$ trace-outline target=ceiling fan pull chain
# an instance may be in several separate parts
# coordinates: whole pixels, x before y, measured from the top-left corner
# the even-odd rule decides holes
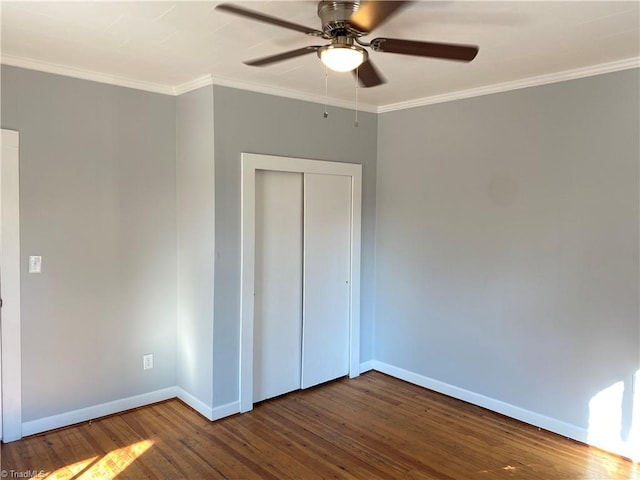
[[[327,108],[328,90],[328,69],[325,65],[325,97],[324,112],[323,117],[326,119],[328,116]]]
[[[355,128],[359,127],[358,118],[358,104],[359,82],[359,67],[356,68],[355,87],[355,117],[354,126]]]

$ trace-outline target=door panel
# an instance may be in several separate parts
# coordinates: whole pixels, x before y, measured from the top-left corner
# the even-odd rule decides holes
[[[350,286],[351,210],[352,194],[351,177],[338,175],[304,174],[304,294],[302,360],[302,389],[349,374],[349,338]]]
[[[253,401],[256,402],[289,392],[300,388],[301,367],[302,287],[302,231],[303,181],[302,174],[271,171],[256,171],[255,279],[253,379]]]

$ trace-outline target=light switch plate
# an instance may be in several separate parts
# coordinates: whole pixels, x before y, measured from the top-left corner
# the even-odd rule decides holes
[[[28,272],[31,273],[41,273],[42,257],[40,256],[29,256],[29,261]]]

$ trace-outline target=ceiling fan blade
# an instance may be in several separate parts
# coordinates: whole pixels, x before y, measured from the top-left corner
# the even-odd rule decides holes
[[[411,3],[411,1],[381,1],[370,0],[368,1],[363,1],[356,12],[352,14],[348,21],[353,27],[362,32],[370,32],[385,22],[401,9]]]
[[[354,75],[356,75],[359,82],[361,86],[366,87],[372,87],[384,84],[386,81],[380,74],[373,64],[369,59],[364,62],[357,68],[352,71]]]
[[[427,57],[431,57],[468,62],[475,58],[479,50],[478,46],[415,41],[385,38],[377,38],[371,41],[371,48],[375,51],[385,52]]]
[[[278,26],[314,36],[322,36],[323,32],[312,28],[290,22],[274,17],[240,7],[230,4],[224,3],[216,6],[216,9],[262,22]]]
[[[243,62],[247,65],[252,66],[262,66],[286,60],[300,56],[310,53],[316,52],[321,46],[309,46],[305,47],[270,56],[257,59],[245,62]]]

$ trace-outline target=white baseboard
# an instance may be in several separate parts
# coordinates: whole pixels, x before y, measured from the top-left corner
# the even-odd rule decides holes
[[[361,373],[371,370],[376,370],[405,381],[493,411],[538,427],[584,443],[589,444],[588,430],[535,412],[458,387],[380,361],[370,360],[359,364]],[[177,397],[211,421],[240,413],[240,402],[238,401],[212,408],[179,387],[175,386],[143,394],[22,423],[22,436],[32,435],[110,415]],[[620,455],[632,458],[636,456],[629,446],[622,445],[620,448],[610,449],[605,446],[594,445]]]
[[[534,412],[473,392],[406,370],[398,367],[374,360],[373,369],[408,382],[487,409],[541,428],[584,443],[588,443],[588,430],[580,427]]]
[[[213,408],[212,416],[212,420],[218,420],[225,417],[240,413],[240,401],[236,401],[230,403]]]
[[[370,360],[368,361],[362,362],[360,365],[360,373],[363,373],[374,369],[374,360]]]
[[[89,407],[63,413],[22,423],[22,437],[40,433],[110,415],[177,397],[192,408],[209,420],[214,421],[240,412],[240,402],[234,402],[214,408],[210,407],[178,386],[174,386],[140,395],[117,400]]]
[[[214,420],[213,415],[213,409],[183,389],[179,387],[175,387],[177,396],[179,399],[202,415],[209,420]]]
[[[93,406],[38,419],[22,423],[22,435],[27,436],[79,423],[151,404],[177,397],[176,386],[163,389],[135,396],[117,400]]]

